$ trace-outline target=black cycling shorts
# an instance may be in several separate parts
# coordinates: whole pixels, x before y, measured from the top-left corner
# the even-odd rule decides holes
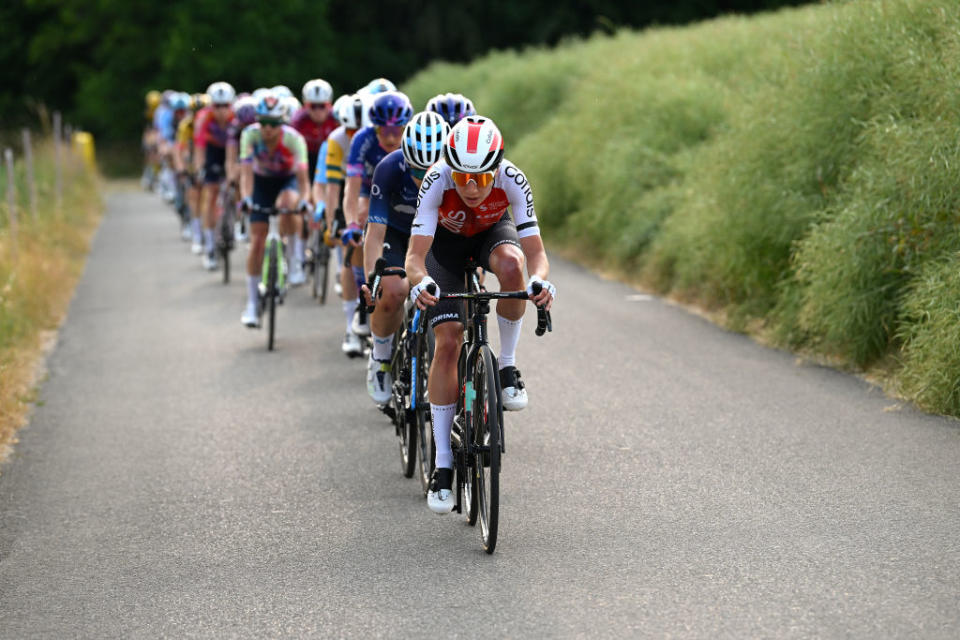
[[[204,184],[217,184],[221,182],[225,179],[225,170],[226,152],[225,148],[211,145],[207,145],[204,161],[203,174],[204,178],[203,180]]]
[[[382,255],[386,262],[386,267],[398,267],[403,268],[405,265],[405,261],[410,235],[387,225],[385,233],[383,250]]]
[[[252,201],[259,207],[274,207],[281,191],[288,190],[296,191],[298,187],[297,179],[295,175],[277,177],[269,176],[254,175]],[[261,212],[250,212],[250,223],[269,222],[269,217]]]
[[[520,245],[515,225],[509,213],[505,213],[501,219],[490,229],[470,237],[461,236],[450,232],[438,225],[431,248],[426,257],[427,274],[435,280],[442,293],[461,293],[466,291],[465,278],[465,269],[469,258],[473,258],[475,263],[490,272],[489,257],[494,249],[504,244]],[[454,321],[464,323],[465,319],[465,304],[461,301],[443,300],[433,307],[429,322],[433,328],[441,323]]]

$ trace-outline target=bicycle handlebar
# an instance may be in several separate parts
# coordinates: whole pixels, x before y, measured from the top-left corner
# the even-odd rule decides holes
[[[401,278],[406,278],[406,271],[400,267],[387,267],[385,258],[379,257],[375,264],[375,270],[368,281],[368,285],[371,295],[371,304],[367,306],[367,313],[371,313],[374,311],[380,284],[382,277],[387,276],[397,276]]]
[[[481,292],[453,293],[441,293],[440,299],[478,300],[511,299],[527,300],[532,298],[527,291],[499,292],[479,291]],[[547,332],[552,332],[552,320],[550,312],[537,305],[537,312],[538,320],[535,332],[536,336],[542,336]],[[542,285],[536,281],[532,286],[534,297],[542,291]],[[435,295],[433,291],[430,291],[431,295]],[[428,285],[428,290],[432,285]]]

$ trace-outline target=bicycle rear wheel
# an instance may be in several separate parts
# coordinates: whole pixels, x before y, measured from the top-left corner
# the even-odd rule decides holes
[[[501,431],[499,400],[498,376],[493,355],[488,346],[482,346],[472,373],[472,378],[475,394],[472,413],[472,434],[475,453],[472,459],[473,484],[480,525],[480,531],[484,550],[489,554],[493,553],[496,545],[498,531],[500,490],[499,481],[501,457],[500,441]]]
[[[275,316],[278,293],[277,289],[279,250],[279,242],[273,241],[269,244],[268,255],[268,266],[267,285],[268,327],[268,350],[274,350],[275,328]]]

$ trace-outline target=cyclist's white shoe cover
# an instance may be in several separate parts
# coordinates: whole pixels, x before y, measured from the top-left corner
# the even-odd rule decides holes
[[[365,317],[363,323],[361,324],[360,314],[358,310],[353,316],[351,326],[352,332],[359,336],[369,336],[371,333],[368,318]]]
[[[528,401],[527,393],[519,371],[514,366],[507,366],[500,370],[499,374],[500,378],[502,393],[502,402],[504,410],[511,411],[518,411],[526,408]]]
[[[351,357],[362,355],[363,351],[359,337],[355,334],[351,332],[346,332],[342,345],[342,352]]]
[[[202,263],[205,270],[212,271],[218,269],[218,264],[215,253],[205,253],[202,258]]]
[[[454,509],[455,497],[452,490],[453,476],[453,470],[451,469],[437,467],[434,470],[427,495],[428,506],[432,512],[439,514],[445,514],[449,513]]]
[[[306,280],[306,276],[302,267],[298,266],[294,266],[291,270],[289,276],[289,283],[293,286],[298,286],[304,284]],[[296,265],[296,262],[293,263]]]
[[[259,326],[259,320],[256,305],[252,303],[248,303],[241,317],[241,321],[246,327],[255,328]]]
[[[385,405],[390,399],[392,392],[392,376],[390,370],[390,362],[385,362],[374,359],[372,353],[368,360],[367,383],[367,389],[370,396],[375,403],[379,405]]]

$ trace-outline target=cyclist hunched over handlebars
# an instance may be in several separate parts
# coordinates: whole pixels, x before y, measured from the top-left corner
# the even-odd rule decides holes
[[[464,292],[464,267],[469,259],[496,275],[503,291],[526,290],[531,301],[549,311],[557,290],[547,279],[549,266],[537,223],[531,186],[522,171],[504,157],[503,139],[493,120],[480,116],[468,116],[454,126],[443,145],[444,158],[431,167],[422,181],[405,266],[412,287],[410,296],[420,308],[432,307],[431,323],[437,344],[430,371],[429,390],[437,463],[427,500],[432,511],[445,514],[453,509],[452,477],[453,459],[450,436],[458,394],[457,366],[463,333],[463,306],[456,300],[440,300],[439,293]],[[503,408],[509,411],[525,409],[528,401],[527,392],[515,363],[525,302],[518,299],[498,300],[496,310],[500,337],[499,372]],[[534,293],[533,283],[538,283],[539,293]],[[524,266],[530,275],[525,284]]]

